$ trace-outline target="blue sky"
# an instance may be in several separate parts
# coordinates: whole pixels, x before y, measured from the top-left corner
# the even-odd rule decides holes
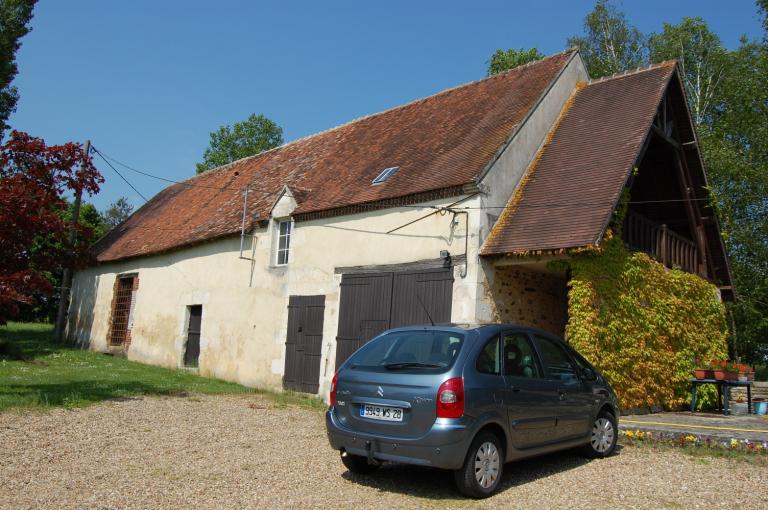
[[[19,74],[14,82],[22,97],[10,125],[53,143],[91,139],[97,148],[130,166],[172,179],[182,179],[194,174],[194,168],[208,144],[210,130],[245,119],[252,112],[265,114],[283,127],[286,142],[370,114],[485,76],[487,60],[496,48],[536,47],[546,55],[564,50],[566,37],[582,32],[583,18],[595,3],[583,0],[536,2],[494,1],[329,1],[321,2],[171,1],[39,0],[30,32],[18,54]],[[619,5],[642,32],[660,31],[664,21],[677,22],[684,16],[702,16],[730,49],[738,45],[740,35],[757,38],[762,32],[753,0],[715,1],[627,1]],[[107,179],[99,195],[88,199],[101,209],[120,196],[127,196],[136,207],[144,203],[113,171],[97,158],[97,165]],[[122,174],[147,197],[159,192],[166,184],[125,170]]]

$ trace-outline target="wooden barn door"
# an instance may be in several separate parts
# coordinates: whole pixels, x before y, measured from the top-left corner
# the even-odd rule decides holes
[[[317,393],[319,386],[322,347],[325,295],[316,296],[290,296],[286,345],[285,367],[283,379],[283,388],[308,393]]]
[[[452,301],[453,274],[452,268],[436,269],[406,272],[394,274],[391,321],[390,328],[418,324],[430,324],[430,318],[437,324],[450,322]]]
[[[443,268],[357,274],[346,274],[342,275],[338,334],[336,350],[336,368],[340,367],[357,349],[388,328],[419,324],[430,324],[430,318],[436,323],[450,323],[452,302],[453,272],[452,267]]]
[[[343,275],[341,284],[340,311],[336,351],[336,367],[340,366],[353,353],[368,341],[380,333],[389,328],[392,297],[392,273],[377,273],[379,274]]]

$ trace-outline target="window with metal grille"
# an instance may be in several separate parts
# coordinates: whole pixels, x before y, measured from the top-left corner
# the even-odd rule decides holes
[[[131,318],[133,299],[134,275],[129,276],[118,277],[116,283],[113,309],[109,340],[109,345],[120,345],[124,344],[129,328],[129,322]]]
[[[286,265],[289,259],[290,239],[292,227],[292,223],[290,219],[285,221],[279,221],[277,230],[278,234],[278,239],[276,253],[276,265]]]

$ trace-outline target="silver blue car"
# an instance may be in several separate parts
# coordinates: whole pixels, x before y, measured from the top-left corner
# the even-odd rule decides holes
[[[326,420],[328,437],[332,447],[340,452],[342,462],[352,473],[371,473],[384,461],[422,465],[453,470],[459,491],[470,497],[481,498],[492,495],[500,483],[505,463],[558,450],[581,447],[586,455],[599,458],[609,456],[616,447],[619,412],[616,398],[610,386],[595,368],[563,341],[543,331],[512,325],[463,325],[410,327],[388,330],[361,347],[338,370],[333,380]]]

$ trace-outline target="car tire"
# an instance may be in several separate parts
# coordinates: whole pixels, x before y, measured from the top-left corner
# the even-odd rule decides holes
[[[484,432],[475,437],[467,453],[463,466],[454,472],[454,476],[457,487],[462,494],[469,497],[478,499],[490,497],[498,488],[503,472],[505,456],[501,442],[495,434],[488,432]]]
[[[590,432],[590,442],[584,446],[583,453],[590,458],[604,458],[610,456],[616,448],[618,436],[618,429],[616,420],[613,414],[605,410],[599,413],[592,426]]]
[[[379,466],[378,464],[371,464],[366,457],[350,454],[346,452],[341,452],[341,458],[342,462],[351,473],[358,474],[369,474],[376,470]]]

